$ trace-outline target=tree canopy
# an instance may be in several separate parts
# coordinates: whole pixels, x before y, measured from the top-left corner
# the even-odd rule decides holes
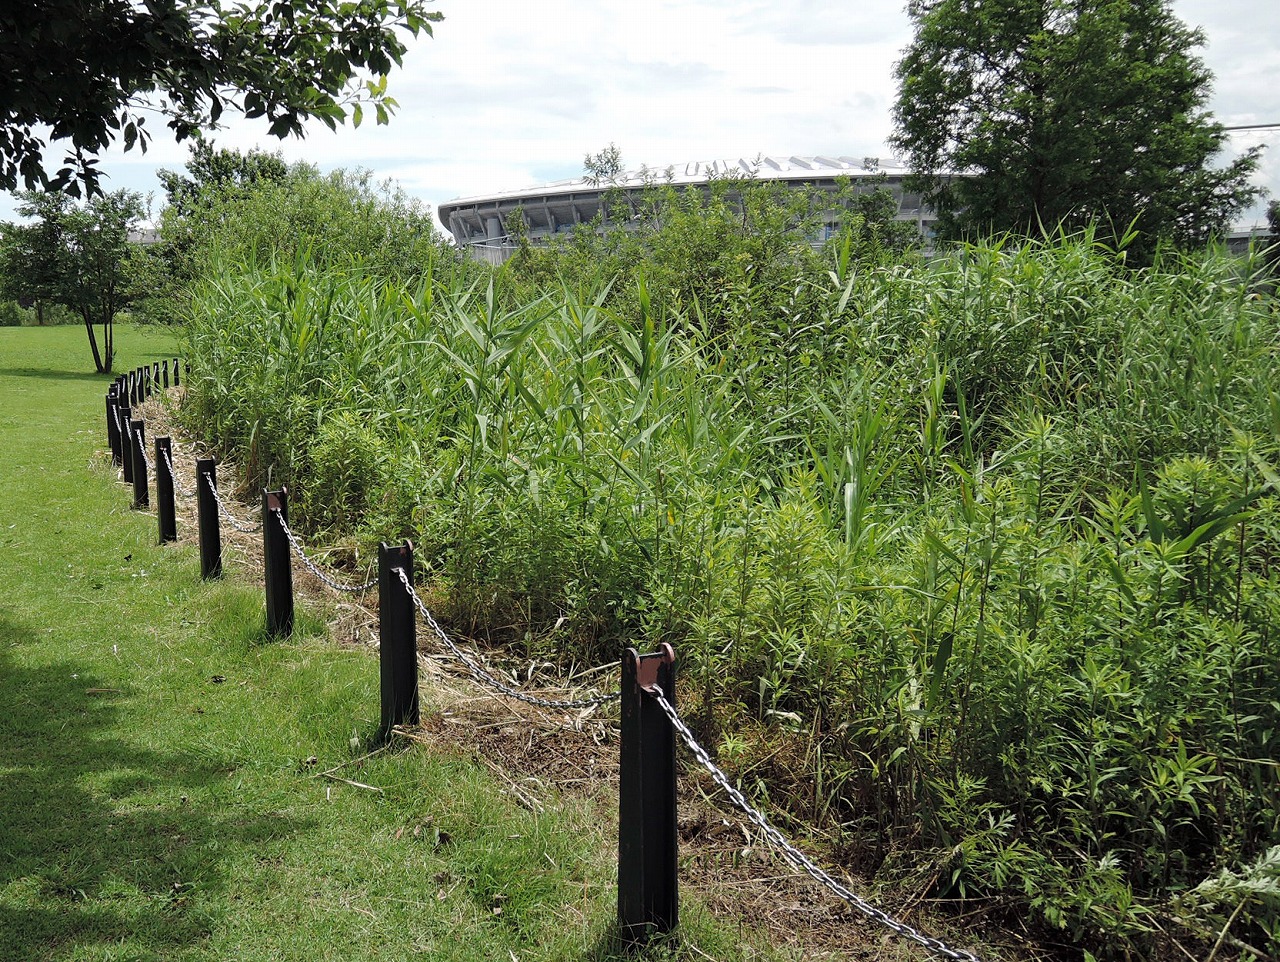
[[[152,135],[147,116],[158,114],[179,142],[216,126],[226,110],[266,120],[273,136],[302,135],[304,120],[314,116],[332,128],[349,116],[358,127],[366,104],[372,105],[378,123],[386,123],[396,103],[387,93],[386,74],[403,59],[406,35],[428,34],[442,15],[426,10],[423,0],[281,0],[230,3],[216,0],[18,0],[0,6],[0,189],[38,188],[98,193],[97,154],[116,141],[145,150]],[[47,169],[45,153],[57,142],[67,151],[56,173]]]
[[[1172,15],[1167,0],[911,0],[908,9],[915,25],[915,36],[895,69],[899,85],[892,145],[904,155],[928,201],[939,213],[939,232],[944,238],[989,231],[1023,232],[1099,223],[1118,240],[1135,224],[1138,248],[1148,252],[1161,240],[1196,244],[1219,232],[1260,192],[1248,184],[1259,155],[1257,149],[1218,169],[1211,164],[1225,143],[1226,132],[1205,110],[1213,76],[1193,51],[1205,38]]]

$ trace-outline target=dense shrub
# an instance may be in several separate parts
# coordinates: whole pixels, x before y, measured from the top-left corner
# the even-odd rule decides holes
[[[1157,956],[1160,927],[1211,940],[1225,927],[1269,951],[1280,949],[1280,899],[1268,850],[1280,844],[1278,579],[1280,400],[1271,383],[1280,343],[1275,302],[1240,280],[1240,265],[1216,254],[1172,260],[1137,274],[1086,235],[1019,246],[982,243],[924,263],[842,255],[781,257],[789,288],[728,268],[695,297],[655,292],[654,283],[700,284],[690,263],[644,259],[642,271],[590,280],[580,264],[563,287],[504,269],[482,284],[433,248],[409,285],[336,257],[217,262],[196,290],[189,333],[188,424],[260,476],[296,485],[312,533],[370,541],[413,536],[453,626],[562,661],[598,662],[627,645],[672,641],[680,652],[691,718],[780,814],[821,826],[863,869],[931,893],[1015,906],[1099,956]],[[704,301],[736,304],[709,318]],[[785,313],[785,288],[804,309]]]
[[[426,271],[450,261],[450,270],[461,271],[469,267],[458,258],[441,258],[445,247],[429,208],[389,182],[376,182],[367,170],[338,170],[325,175],[305,162],[287,166],[275,155],[196,149],[188,166],[190,177],[165,171],[171,201],[162,214],[161,241],[145,265],[150,296],[143,306],[150,318],[165,322],[185,320],[193,283],[226,270],[269,267],[299,259],[316,269],[358,264],[367,274],[407,284]]]
[[[826,267],[813,241],[832,230],[829,246],[864,264],[904,257],[920,240],[915,224],[896,221],[897,205],[890,191],[873,183],[870,190],[847,183],[830,193],[741,177],[712,179],[705,187],[678,188],[657,180],[638,195],[605,194],[605,213],[594,222],[579,225],[566,236],[539,247],[526,241],[522,213],[512,216],[509,231],[518,241],[518,251],[504,267],[505,296],[514,305],[562,287],[578,290],[613,285],[605,304],[634,323],[639,313],[629,280],[637,270],[644,273],[653,311],[669,318],[686,318],[715,333],[758,329],[776,332],[803,322],[813,308],[811,278],[822,276]]]

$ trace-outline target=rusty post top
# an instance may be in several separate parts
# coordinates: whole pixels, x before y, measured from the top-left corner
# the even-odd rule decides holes
[[[637,684],[645,691],[652,693],[658,682],[659,667],[672,665],[676,662],[673,647],[668,643],[663,643],[658,652],[647,655],[635,654]]]
[[[266,498],[267,508],[270,510],[278,510],[281,508],[281,504],[278,492],[270,492],[268,491],[263,493]]]

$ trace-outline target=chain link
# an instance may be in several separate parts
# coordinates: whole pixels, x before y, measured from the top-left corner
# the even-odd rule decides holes
[[[168,451],[164,451],[163,454],[165,461],[174,489],[181,497],[189,499],[195,496],[196,491],[183,488],[179,483],[177,475],[171,455]]]
[[[982,962],[974,953],[956,949],[902,922],[853,893],[784,838],[760,812],[755,809],[715,764],[667,699],[659,686],[654,685],[652,695],[697,760],[729,798],[764,835],[788,862],[839,897],[861,914],[899,935],[942,957],[963,962]],[[580,700],[564,701],[531,696],[503,683],[481,667],[459,648],[438,623],[411,584],[404,568],[395,568],[395,572],[428,626],[478,682],[525,703],[551,709],[580,709],[597,706],[620,699],[620,692],[614,692]],[[332,579],[310,559],[278,508],[272,509],[289,542],[306,568],[324,584],[339,592],[356,593],[367,591],[378,583],[376,577],[362,585],[347,585]],[[236,520],[220,497],[210,475],[205,472],[204,477],[220,509],[235,529],[245,533],[257,533],[263,525],[244,525]],[[172,461],[166,452],[166,461],[175,486],[185,498],[195,495],[178,487]],[[144,450],[143,458],[150,471]]]
[[[695,757],[732,801],[781,853],[788,862],[837,895],[864,916],[940,956],[960,962],[982,962],[977,956],[967,951],[956,949],[935,938],[925,935],[853,893],[786,840],[746,799],[730,782],[727,776],[714,763],[667,699],[659,686],[654,685],[651,693]]]
[[[277,508],[271,508],[272,513],[277,517],[286,536],[300,560],[309,571],[322,582],[334,590],[343,593],[359,593],[367,591],[376,585],[378,580],[376,576],[369,581],[361,585],[349,585],[336,581],[321,570],[307,555],[301,544],[289,527],[282,512]]]
[[[528,695],[501,682],[477,664],[458,647],[438,623],[412,586],[404,569],[393,569],[428,625],[456,658],[461,661],[475,680],[527,704],[553,709],[580,709],[594,707],[620,699],[620,692],[614,692],[580,700],[566,701],[546,699]]]
[[[230,511],[225,503],[221,499],[211,474],[204,472],[202,476],[210,490],[216,503],[224,515],[235,530],[248,534],[258,533],[262,530],[262,523],[249,524],[238,521]]]

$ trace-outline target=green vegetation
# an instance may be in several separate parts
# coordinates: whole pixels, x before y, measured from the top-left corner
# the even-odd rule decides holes
[[[263,638],[261,588],[254,578],[203,584],[191,546],[155,546],[155,519],[128,510],[129,498],[107,467],[100,427],[106,378],[77,373],[78,334],[72,329],[0,330],[0,388],[10,400],[0,418],[6,466],[0,477],[0,763],[0,959],[27,962],[252,960],[290,962],[318,959],[613,960],[608,927],[615,911],[613,826],[594,800],[561,802],[548,794],[541,813],[526,812],[466,758],[411,749],[367,757],[349,741],[370,736],[378,723],[376,660],[365,650],[338,647],[325,638],[321,611],[301,612],[299,631],[285,644]],[[641,959],[778,958],[707,916],[694,899],[685,901],[685,949]],[[174,342],[162,329],[130,330],[120,361],[128,367],[172,355]],[[319,777],[327,771],[377,790]]]
[[[411,536],[451,624],[534,656],[587,666],[612,658],[622,644],[673,642],[681,656],[688,714],[730,769],[793,830],[825,833],[850,866],[919,895],[962,899],[1038,922],[1046,942],[1066,940],[1101,957],[1167,957],[1173,944],[1241,940],[1273,954],[1280,945],[1280,895],[1273,862],[1280,835],[1277,537],[1280,400],[1273,383],[1280,333],[1258,260],[1237,262],[1218,252],[1163,256],[1140,272],[1089,232],[1019,244],[997,241],[959,247],[930,261],[887,254],[847,230],[819,256],[803,252],[786,206],[749,192],[729,230],[713,195],[660,204],[651,233],[580,234],[554,256],[532,248],[492,273],[424,248],[415,274],[386,276],[295,243],[282,254],[243,245],[214,257],[193,290],[185,347],[194,369],[182,415],[193,430],[259,477],[290,483],[308,536],[337,545]]]
[[[432,35],[432,24],[442,18],[419,0],[360,0],[223,4],[206,0],[153,0],[143,5],[124,0],[16,0],[0,10],[0,61],[6,65],[6,87],[0,105],[0,189],[13,190],[20,181],[29,189],[65,190],[74,196],[99,193],[98,153],[118,140],[145,150],[152,134],[145,121],[158,111],[178,142],[216,128],[224,110],[267,120],[272,136],[303,135],[305,119],[316,117],[332,129],[350,115],[354,126],[360,126],[365,104],[373,106],[378,124],[386,124],[397,103],[387,92],[387,74],[402,61],[407,36]],[[44,166],[46,141],[61,142],[66,164],[53,175]]]
[[[856,184],[847,180],[831,192],[797,190],[777,182],[757,181],[749,176],[717,178],[704,187],[675,188],[655,172],[637,199],[613,187],[605,192],[603,215],[542,247],[529,244],[523,214],[512,216],[507,227],[519,247],[504,275],[503,300],[515,304],[528,302],[559,286],[584,291],[616,281],[602,303],[634,324],[640,322],[640,308],[630,279],[638,270],[644,275],[650,313],[692,315],[719,331],[729,328],[777,326],[820,310],[809,279],[826,271],[827,265],[812,239],[831,234],[831,249],[847,249],[844,258],[864,266],[897,262],[920,243],[915,225],[895,220],[898,207],[891,192],[875,178]]]
[[[1248,185],[1261,149],[1255,148],[1220,169],[1214,165],[1227,140],[1226,131],[1205,111],[1213,77],[1193,51],[1205,38],[1176,17],[1168,0],[913,0],[908,5],[916,33],[895,71],[899,84],[893,145],[902,152],[940,218],[939,231],[944,238],[975,237],[995,230],[1034,236],[1062,225],[1073,231],[1095,224],[1107,224],[1111,243],[1135,227],[1128,254],[1146,264],[1161,241],[1194,248],[1227,231],[1233,217],[1248,207],[1261,191]],[[952,172],[969,172],[976,176],[951,179]]]
[[[184,171],[160,171],[168,202],[161,215],[161,239],[147,260],[140,312],[146,319],[166,323],[183,320],[190,306],[192,282],[220,271],[224,264],[302,257],[317,265],[353,265],[372,274],[394,278],[416,277],[423,265],[444,248],[429,209],[390,183],[375,183],[368,171],[338,171],[325,175],[309,164],[288,165],[277,155],[254,151],[245,154],[204,144],[193,147]]]
[[[115,353],[114,322],[117,314],[137,295],[136,280],[147,259],[146,253],[128,244],[128,233],[143,216],[142,197],[135,192],[122,190],[94,197],[83,205],[75,205],[66,194],[23,192],[18,210],[23,217],[36,218],[31,224],[0,224],[0,295],[34,304],[38,324],[44,324],[46,308],[57,305],[77,315],[85,327],[97,373],[110,373]],[[101,327],[101,348],[95,328]]]

